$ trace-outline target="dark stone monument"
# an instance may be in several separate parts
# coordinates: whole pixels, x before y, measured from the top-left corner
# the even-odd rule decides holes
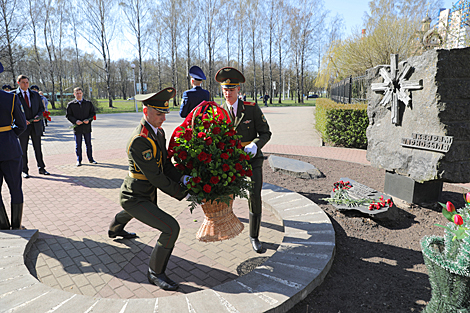
[[[412,57],[399,63],[397,54],[391,56],[391,65],[378,66],[367,71],[367,76],[371,83],[368,92],[368,106],[369,126],[367,130],[368,145],[367,158],[373,166],[386,169],[386,174],[384,192],[410,203],[436,202],[440,195],[443,182],[462,183],[470,183],[470,48],[446,50],[430,50],[420,56]]]

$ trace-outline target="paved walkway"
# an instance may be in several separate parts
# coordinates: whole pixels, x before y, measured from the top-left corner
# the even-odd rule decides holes
[[[130,134],[141,118],[141,113],[99,115],[93,123],[93,141],[94,157],[100,164],[92,165],[85,163],[82,167],[74,168],[75,160],[73,134],[65,117],[54,117],[43,140],[43,151],[49,176],[37,175],[34,156],[31,144],[28,151],[31,178],[23,180],[25,203],[23,223],[27,229],[40,229],[39,238],[32,247],[27,264],[33,274],[43,283],[52,287],[83,295],[122,299],[162,297],[209,289],[242,275],[263,262],[273,254],[284,237],[282,222],[267,210],[264,211],[260,238],[267,250],[263,255],[256,254],[251,248],[248,238],[248,211],[246,201],[237,199],[234,204],[235,213],[245,225],[244,232],[234,239],[216,243],[201,243],[195,239],[195,234],[203,219],[202,211],[196,209],[191,215],[185,201],[178,201],[159,193],[158,204],[179,220],[182,230],[169,264],[167,274],[182,285],[177,292],[166,292],[148,283],[145,276],[149,255],[159,235],[157,231],[135,220],[130,222],[127,229],[138,233],[139,238],[135,240],[110,240],[107,236],[107,227],[112,218],[120,209],[118,199],[120,186],[127,171],[125,147]],[[314,127],[314,107],[273,108],[262,108],[272,128],[273,136],[263,152],[311,156],[367,164],[364,150],[323,147]],[[181,120],[175,111],[167,116],[164,128],[168,137]],[[3,185],[2,193],[5,203],[9,203],[8,189]]]

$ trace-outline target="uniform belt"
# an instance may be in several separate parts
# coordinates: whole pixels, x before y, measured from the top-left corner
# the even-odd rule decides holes
[[[128,175],[133,178],[135,179],[144,180],[148,180],[145,176],[145,175],[137,173],[134,173],[129,171]]]
[[[245,142],[241,142],[242,147],[244,147],[251,143],[253,141],[249,141]]]
[[[0,132],[6,132],[12,130],[12,128],[9,124],[9,126],[6,126],[0,127]]]

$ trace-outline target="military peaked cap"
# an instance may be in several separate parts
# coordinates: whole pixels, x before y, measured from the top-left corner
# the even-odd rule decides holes
[[[135,99],[142,102],[145,106],[151,107],[162,113],[170,113],[169,104],[169,100],[175,96],[176,92],[175,88],[168,87],[156,93],[146,94],[140,94],[135,96]]]
[[[9,85],[6,84],[2,86],[2,90],[3,90],[7,89],[12,90],[12,87]]]
[[[220,83],[221,83],[222,88],[234,88],[245,82],[245,78],[242,73],[237,70],[237,69],[230,67],[225,67],[221,69],[216,73],[215,80]]]
[[[189,75],[195,79],[200,80],[206,80],[206,77],[204,73],[200,67],[196,66],[192,66],[189,70]]]
[[[32,90],[38,90],[39,92],[39,87],[36,85],[34,85],[29,88]]]

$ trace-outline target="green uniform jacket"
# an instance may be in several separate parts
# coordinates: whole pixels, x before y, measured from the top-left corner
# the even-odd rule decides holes
[[[257,153],[255,158],[261,158],[263,155],[261,150],[270,139],[272,134],[269,129],[269,125],[259,106],[252,102],[245,102],[238,100],[238,104],[237,115],[233,124],[234,124],[237,134],[242,136],[240,139],[243,147],[253,141],[257,146]],[[229,112],[228,106],[225,102],[222,107]]]
[[[131,137],[127,145],[127,150],[129,166],[129,173],[126,177],[121,187],[121,204],[124,208],[142,200],[156,202],[156,188],[181,201],[186,195],[185,188],[180,185],[179,182],[182,175],[178,171],[167,157],[166,142],[164,131],[160,128],[157,136],[154,132],[150,125],[142,118],[141,123],[133,132]]]

